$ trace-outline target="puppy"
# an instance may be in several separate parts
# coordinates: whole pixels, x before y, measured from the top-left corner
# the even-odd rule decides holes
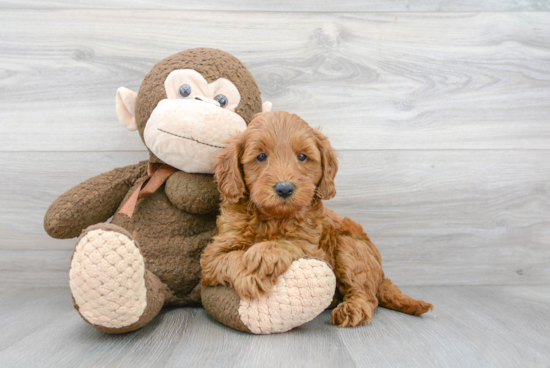
[[[215,175],[222,197],[221,213],[217,221],[219,233],[201,255],[202,284],[208,286],[223,285],[233,287],[241,298],[260,298],[271,291],[277,280],[293,262],[303,257],[311,257],[323,260],[331,266],[337,278],[336,302],[340,304],[333,310],[331,323],[341,327],[361,325],[371,320],[377,305],[418,316],[434,308],[431,304],[411,298],[403,293],[384,276],[380,251],[370,240],[360,225],[339,215],[325,206],[322,201],[334,197],[336,193],[334,179],[338,169],[337,155],[326,137],[296,115],[278,111],[259,114],[245,131],[232,138],[218,159]]]

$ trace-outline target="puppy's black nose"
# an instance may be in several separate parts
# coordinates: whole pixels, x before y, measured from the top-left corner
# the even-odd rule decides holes
[[[291,196],[294,193],[295,189],[295,185],[290,182],[279,182],[274,186],[275,191],[279,197],[283,198],[287,198]]]

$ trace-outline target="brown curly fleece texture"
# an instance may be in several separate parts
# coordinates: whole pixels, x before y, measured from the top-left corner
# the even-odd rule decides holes
[[[242,321],[238,311],[241,300],[234,288],[218,285],[220,286],[208,287],[202,286],[202,302],[203,306],[207,311],[211,317],[227,326],[239,331],[251,333],[247,326],[246,327]]]
[[[116,169],[89,179],[66,192],[52,204],[45,215],[44,226],[47,233],[54,238],[71,238],[79,236],[88,226],[104,222],[114,215],[111,223],[125,229],[139,245],[145,260],[146,269],[160,280],[169,290],[165,295],[164,305],[200,304],[200,254],[217,231],[215,222],[219,209],[220,197],[212,175],[178,172],[170,177],[154,194],[138,201],[132,218],[117,212],[147,175],[147,160],[137,164]],[[169,73],[176,69],[194,69],[203,75],[209,83],[223,76],[237,86],[242,100],[235,111],[249,124],[255,114],[260,113],[262,108],[260,92],[252,75],[240,61],[228,53],[213,49],[199,48],[184,51],[171,56],[156,64],[144,79],[139,91],[136,107],[136,120],[141,138],[149,117],[159,101],[166,98],[164,81]],[[148,283],[148,302],[151,290],[161,290],[163,285],[156,285],[153,289]],[[151,151],[150,162],[162,162]]]

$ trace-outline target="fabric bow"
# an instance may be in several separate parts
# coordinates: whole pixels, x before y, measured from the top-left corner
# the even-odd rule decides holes
[[[120,210],[119,213],[125,214],[131,218],[132,216],[138,200],[146,197],[157,191],[166,181],[170,176],[179,170],[169,165],[157,163],[148,163],[147,170],[148,176],[143,182],[132,194],[128,200]]]

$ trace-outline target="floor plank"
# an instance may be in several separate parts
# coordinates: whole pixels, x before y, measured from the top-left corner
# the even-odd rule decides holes
[[[337,198],[327,202],[328,206],[362,224],[382,252],[387,275],[401,284],[410,285],[509,284],[550,284],[550,184],[548,180],[550,151],[385,151],[342,151],[341,169],[337,177]],[[61,241],[49,238],[43,231],[43,216],[51,202],[61,194],[83,180],[118,166],[129,165],[147,157],[140,152],[67,153],[61,152],[30,153],[0,153],[0,172],[8,173],[8,179],[0,189],[0,274],[3,280],[20,284],[66,285],[69,261],[75,240]]]
[[[157,61],[180,50],[199,46],[221,48],[234,54],[247,64],[257,79],[265,100],[271,100],[276,108],[297,113],[312,125],[322,125],[338,149],[544,149],[550,147],[550,37],[550,12],[496,13],[365,13],[350,14],[258,12],[251,16],[247,12],[118,10],[2,10],[0,18],[0,151],[82,151],[143,150],[143,145],[137,134],[129,134],[117,121],[115,113],[115,91],[120,85],[137,90],[144,76]]]
[[[287,333],[275,335],[255,336],[234,331],[215,322],[201,308],[180,308],[164,310],[151,324],[136,332],[123,335],[109,335],[101,333],[85,323],[72,308],[68,288],[14,288],[4,287],[0,289],[0,320],[4,330],[0,337],[0,362],[3,366],[18,367],[58,367],[91,366],[116,367],[122,365],[136,367],[192,366],[197,367],[235,366],[242,367],[279,367],[283,366],[304,367],[369,367],[450,367],[473,366],[496,367],[543,367],[550,364],[550,354],[547,348],[550,343],[550,289],[546,286],[456,286],[452,287],[407,287],[402,289],[410,295],[434,302],[435,311],[421,317],[415,317],[380,308],[370,325],[355,328],[339,329],[328,324],[330,315],[328,311],[306,325]]]
[[[520,367],[543,366],[550,362],[550,354],[547,349],[549,332],[548,324],[543,321],[547,318],[550,298],[548,287],[466,287],[408,288],[410,294],[433,302],[436,310],[422,318],[412,319],[405,315],[381,309],[372,324],[370,333],[366,334],[359,329],[339,330],[347,347],[359,366],[401,366],[405,360],[409,366],[419,366],[436,367],[447,366]],[[375,355],[363,354],[363,348],[374,345],[380,348]]]
[[[534,0],[486,0],[482,1],[470,0],[387,0],[372,2],[357,0],[348,0],[344,2],[336,2],[328,0],[303,0],[299,1],[287,0],[272,1],[238,0],[208,1],[188,0],[184,2],[175,0],[166,0],[161,2],[150,0],[117,0],[113,1],[103,0],[24,0],[1,0],[0,8],[15,9],[35,9],[52,8],[56,9],[77,8],[94,8],[157,9],[192,10],[230,11],[252,11],[329,12],[405,12],[434,12],[511,11],[550,11],[550,6],[547,2]]]

